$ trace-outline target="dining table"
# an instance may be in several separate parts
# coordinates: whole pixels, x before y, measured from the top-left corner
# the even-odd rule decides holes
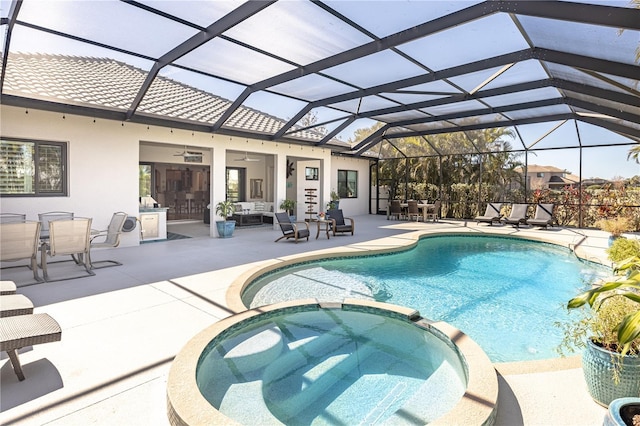
[[[427,221],[428,213],[430,209],[434,209],[435,208],[435,204],[431,203],[419,203],[417,204],[419,211],[423,212],[422,213],[423,221]],[[402,209],[406,212],[406,210],[408,207],[408,202],[401,202],[400,205]],[[391,203],[388,203],[387,208],[387,219],[391,218],[390,217],[390,211]]]

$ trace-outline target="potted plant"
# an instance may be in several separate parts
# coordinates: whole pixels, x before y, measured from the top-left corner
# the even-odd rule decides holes
[[[618,398],[640,396],[640,257],[635,256],[618,263],[615,269],[618,279],[604,283],[580,294],[569,301],[566,307],[573,309],[588,305],[589,309],[573,329],[571,337],[576,345],[585,347],[582,359],[583,369],[589,392],[595,401],[605,406]]]
[[[628,217],[619,216],[614,218],[608,219],[602,219],[597,221],[595,225],[602,230],[611,234],[609,238],[609,247],[613,242],[614,240],[620,237],[623,233],[632,230],[632,224]]]
[[[216,206],[216,213],[224,220],[220,221],[216,221],[216,225],[218,234],[221,238],[230,238],[235,230],[236,220],[228,220],[228,218],[234,213],[235,209],[234,203],[230,201],[220,201]]]
[[[339,195],[335,190],[332,190],[330,194],[330,199],[331,201],[327,204],[328,209],[338,209],[339,207],[340,196]]]
[[[295,200],[288,199],[284,199],[281,203],[279,207],[288,213],[290,217],[290,221],[292,222],[296,222],[295,208],[296,202]]]

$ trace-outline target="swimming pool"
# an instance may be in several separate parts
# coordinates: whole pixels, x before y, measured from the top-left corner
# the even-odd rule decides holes
[[[555,349],[562,339],[561,330],[553,323],[565,321],[568,314],[564,308],[567,301],[581,289],[609,271],[604,267],[577,259],[568,249],[555,245],[514,238],[486,236],[438,236],[421,239],[415,248],[397,254],[343,258],[310,262],[289,267],[267,274],[251,283],[241,296],[246,306],[256,307],[293,299],[314,297],[321,301],[340,300],[346,297],[376,300],[414,308],[427,318],[445,321],[462,330],[478,343],[494,362],[523,361],[558,357]]]

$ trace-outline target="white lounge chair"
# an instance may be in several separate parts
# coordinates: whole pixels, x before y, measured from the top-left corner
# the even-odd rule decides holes
[[[484,222],[488,223],[491,225],[495,222],[499,222],[502,216],[500,212],[502,207],[502,203],[489,203],[486,208],[484,215],[475,217],[474,219],[477,223]]]
[[[527,217],[527,213],[528,205],[526,204],[513,204],[511,212],[509,216],[501,219],[503,223],[508,224],[515,225],[518,229],[521,224],[526,224]]]
[[[553,216],[553,212],[554,204],[537,204],[535,214],[533,218],[527,220],[527,224],[534,226],[538,226],[546,228],[553,225],[554,220]]]

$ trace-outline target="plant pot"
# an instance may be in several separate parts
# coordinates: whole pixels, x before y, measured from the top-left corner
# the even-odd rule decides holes
[[[229,220],[227,221],[216,221],[216,225],[218,234],[220,238],[231,238],[235,229],[236,221],[234,220]]]
[[[612,401],[609,406],[608,410],[603,423],[603,426],[625,426],[629,425],[640,424],[640,398],[620,398]],[[637,423],[633,423],[634,419],[634,416],[638,416]]]
[[[583,353],[582,360],[583,370],[589,393],[595,401],[604,406],[608,406],[614,399],[629,397],[635,397],[640,395],[640,356],[621,356],[620,354],[603,349],[588,339],[586,348]],[[620,381],[616,384],[613,378],[613,374],[616,368],[619,368]]]
[[[291,223],[295,223],[297,220],[297,216],[295,215],[289,215],[290,221]]]

